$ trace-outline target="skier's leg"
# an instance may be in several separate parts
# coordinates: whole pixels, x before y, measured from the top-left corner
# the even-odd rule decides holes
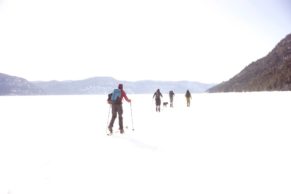
[[[170,107],[173,107],[173,98],[170,98]]]
[[[161,99],[159,97],[157,100],[157,111],[160,112]]]
[[[119,105],[117,110],[119,118],[119,127],[120,133],[123,133],[124,132],[123,125],[123,110],[122,105]]]
[[[112,106],[112,117],[110,123],[108,127],[110,132],[112,133],[112,129],[114,124],[114,122],[117,116],[117,111],[116,106],[114,103]]]
[[[158,112],[158,99],[155,100],[156,108],[156,112]]]

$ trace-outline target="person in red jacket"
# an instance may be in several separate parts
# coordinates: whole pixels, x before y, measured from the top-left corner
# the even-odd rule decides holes
[[[119,90],[121,90],[121,97],[119,101],[111,104],[112,108],[112,115],[110,123],[108,127],[110,133],[111,135],[113,131],[112,130],[114,123],[115,119],[116,119],[118,113],[119,123],[119,129],[121,134],[125,133],[124,132],[123,125],[123,110],[122,103],[123,97],[127,102],[131,103],[131,99],[128,98],[125,91],[123,89],[123,85],[121,84],[119,84],[118,87]]]

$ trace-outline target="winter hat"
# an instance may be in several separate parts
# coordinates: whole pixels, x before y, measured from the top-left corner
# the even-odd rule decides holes
[[[118,87],[118,89],[123,89],[123,84],[119,84]]]

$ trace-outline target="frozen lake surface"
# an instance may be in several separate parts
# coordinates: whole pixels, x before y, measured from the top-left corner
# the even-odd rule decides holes
[[[76,194],[117,193],[136,194],[165,193],[192,193],[255,194],[262,193],[291,194],[291,129],[290,124],[291,92],[256,93],[192,94],[191,108],[186,108],[186,103],[183,95],[176,95],[174,99],[174,108],[162,108],[160,113],[155,112],[154,102],[151,95],[128,95],[132,100],[132,118],[129,104],[124,101],[124,124],[127,128],[124,136],[117,133],[112,136],[106,136],[106,130],[110,112],[110,107],[106,102],[106,96],[101,95],[79,96],[24,96],[0,97],[0,116],[1,120],[0,139],[0,194]],[[164,101],[169,101],[168,95],[164,94]],[[118,126],[116,120],[114,128],[117,132]],[[135,131],[130,130],[134,127]]]

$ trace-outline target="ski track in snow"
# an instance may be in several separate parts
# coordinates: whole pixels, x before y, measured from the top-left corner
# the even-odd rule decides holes
[[[124,119],[125,135],[118,134],[118,118],[115,122],[113,136],[106,135],[110,107],[106,102],[106,96],[101,95],[81,96],[42,96],[0,97],[0,116],[1,120],[0,141],[0,194],[22,194],[107,193],[225,193],[290,193],[291,171],[290,162],[291,136],[289,124],[289,116],[291,93],[287,92],[253,93],[203,94],[193,94],[190,108],[186,108],[186,103],[183,95],[176,95],[174,99],[174,108],[162,108],[160,113],[155,112],[154,101],[151,95],[127,95],[132,99],[133,127],[129,103],[124,102]],[[164,94],[163,101],[168,101],[168,95]]]

